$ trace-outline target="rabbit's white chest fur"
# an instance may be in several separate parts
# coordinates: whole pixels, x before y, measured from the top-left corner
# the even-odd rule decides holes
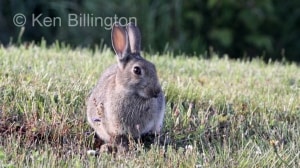
[[[150,99],[144,99],[137,96],[116,94],[110,99],[114,101],[107,101],[104,105],[105,109],[106,123],[108,127],[109,134],[130,134],[134,137],[137,137],[142,134],[150,131],[154,128],[156,115],[157,115],[158,111],[156,111],[157,103],[157,99],[154,98]]]

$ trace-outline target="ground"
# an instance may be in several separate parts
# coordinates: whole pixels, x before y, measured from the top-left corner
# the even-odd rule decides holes
[[[189,57],[170,53],[158,54],[142,54],[149,60],[155,64],[166,98],[166,111],[161,144],[146,145],[137,142],[132,144],[132,149],[127,155],[114,155],[102,153],[97,156],[89,156],[86,152],[95,148],[94,132],[87,123],[85,112],[85,100],[89,92],[96,83],[102,71],[111,64],[116,62],[114,54],[106,47],[97,47],[93,50],[84,48],[72,49],[66,45],[57,43],[47,47],[44,42],[39,45],[29,44],[18,46],[0,47],[0,167],[89,167],[93,166],[104,167],[253,167],[299,167],[300,131],[300,71],[299,66],[293,63],[270,61],[266,63],[259,59],[249,60],[232,60],[224,56],[213,55],[211,59],[205,59],[200,56]]]

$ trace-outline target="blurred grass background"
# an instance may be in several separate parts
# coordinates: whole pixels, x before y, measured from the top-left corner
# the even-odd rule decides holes
[[[81,46],[94,48],[95,45],[110,44],[110,32],[103,27],[69,27],[66,25],[50,27],[32,26],[32,14],[38,15],[42,13],[42,17],[60,17],[63,21],[71,13],[79,14],[84,13],[92,14],[96,17],[135,17],[143,35],[142,41],[144,50],[151,53],[171,51],[176,54],[201,55],[205,57],[211,57],[212,53],[217,52],[221,57],[227,54],[232,58],[251,58],[259,56],[266,60],[284,60],[300,62],[300,28],[300,1],[294,0],[285,1],[277,0],[246,0],[242,1],[228,0],[191,0],[187,1],[179,0],[168,0],[164,1],[156,0],[129,0],[125,1],[117,0],[104,1],[92,0],[65,0],[61,1],[51,0],[0,0],[0,43],[7,45],[18,42],[18,37],[21,27],[16,27],[13,23],[13,16],[17,13],[23,13],[27,19],[25,26],[25,31],[22,37],[22,41],[36,41],[38,44],[43,37],[49,45],[57,40],[70,44],[73,47]]]

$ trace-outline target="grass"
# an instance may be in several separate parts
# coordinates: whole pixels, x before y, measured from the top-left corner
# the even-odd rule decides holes
[[[171,54],[155,55],[144,54],[147,59],[155,63],[167,100],[166,113],[164,123],[163,136],[166,140],[164,145],[152,145],[149,149],[138,143],[134,144],[136,149],[131,151],[126,156],[114,156],[104,153],[99,156],[88,156],[86,152],[94,147],[93,131],[87,124],[85,112],[85,99],[89,92],[96,83],[102,71],[110,64],[115,62],[114,54],[107,48],[99,48],[94,52],[87,49],[72,49],[62,44],[56,44],[47,48],[43,43],[38,46],[32,44],[26,45],[5,47],[0,47],[0,167],[300,167],[300,125],[300,69],[296,64],[275,62],[265,63],[259,59],[250,61],[232,60],[215,56],[211,59],[203,59],[195,57],[171,56]]]

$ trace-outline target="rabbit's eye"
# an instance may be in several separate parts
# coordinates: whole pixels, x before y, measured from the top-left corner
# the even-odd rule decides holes
[[[133,72],[137,75],[141,75],[141,68],[136,66],[133,68]]]

